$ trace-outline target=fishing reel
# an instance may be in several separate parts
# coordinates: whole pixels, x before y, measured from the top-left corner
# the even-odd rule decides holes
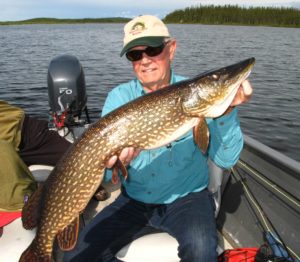
[[[87,99],[84,72],[81,64],[75,56],[69,55],[62,55],[54,58],[50,63],[48,69],[48,74],[47,78],[49,101],[50,111],[49,128],[59,130],[66,129],[69,131],[75,130],[90,123],[90,120],[86,103]],[[85,118],[81,117],[83,112],[85,112]]]

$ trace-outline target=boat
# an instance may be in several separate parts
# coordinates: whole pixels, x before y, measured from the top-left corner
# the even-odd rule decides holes
[[[225,250],[237,248],[254,247],[258,248],[266,244],[270,234],[285,251],[297,261],[300,261],[300,170],[300,163],[248,136],[244,135],[245,144],[239,160],[235,166],[229,170],[222,170],[210,161],[210,182],[209,189],[213,194],[216,206],[216,218],[219,235],[218,253],[221,254]],[[161,232],[149,232],[122,248],[116,255],[120,260],[130,262],[140,261],[147,262],[174,262],[179,261],[177,254],[177,241],[167,233]],[[17,261],[22,253],[31,242],[35,235],[35,230],[28,231],[22,228],[21,218],[18,218],[4,228],[3,234],[0,238],[0,261]],[[88,112],[84,103],[73,103],[77,109],[72,110],[72,117],[67,120],[72,122],[67,131],[62,127],[55,129],[62,135],[68,134],[67,139],[73,141],[79,137],[89,124]],[[104,201],[91,200],[81,218],[83,227],[99,212],[116,198],[120,191],[120,185],[115,185],[110,182],[103,185],[109,193],[109,198]],[[64,103],[69,103],[68,99],[62,100],[68,93],[67,88],[60,92],[51,90],[49,93],[52,116],[49,121],[50,128],[55,128],[55,125],[63,123],[53,112],[64,109]],[[29,167],[37,181],[41,183],[47,178],[53,167],[49,166],[35,165]],[[58,61],[64,61],[58,68],[66,68],[64,63],[79,63],[74,57],[65,56],[54,59],[56,67]],[[55,261],[61,262],[64,254],[55,246],[54,251]],[[67,72],[67,79],[72,78],[73,70]],[[83,111],[87,112],[85,121],[81,115]],[[50,80],[54,73],[49,66]],[[85,99],[85,93],[81,91],[81,97]],[[77,77],[81,70],[75,70]],[[50,81],[52,89],[55,81]]]
[[[222,204],[217,219],[217,223],[218,227],[226,237],[233,247],[244,247],[263,246],[267,241],[266,236],[271,233],[276,236],[278,242],[282,242],[283,246],[299,261],[300,249],[300,193],[299,189],[300,183],[300,163],[292,159],[248,136],[245,136],[245,143],[240,158],[235,166],[230,171],[230,178],[222,195]]]

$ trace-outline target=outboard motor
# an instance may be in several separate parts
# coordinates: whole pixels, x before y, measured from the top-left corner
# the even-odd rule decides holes
[[[65,127],[69,128],[73,126],[84,125],[86,121],[81,118],[82,111],[85,111],[87,123],[90,122],[86,105],[87,99],[85,84],[85,78],[82,66],[77,58],[71,55],[62,55],[54,58],[49,64],[47,81],[48,85],[49,103],[51,114],[50,126],[59,129]]]

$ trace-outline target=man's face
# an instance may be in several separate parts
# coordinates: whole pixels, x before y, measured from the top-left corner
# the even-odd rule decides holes
[[[171,40],[166,44],[164,49],[159,55],[151,57],[144,52],[141,59],[137,61],[132,62],[134,73],[141,83],[145,90],[149,92],[154,91],[165,86],[169,84],[170,80],[171,61],[173,59],[176,48],[176,40]],[[129,51],[136,50],[145,50],[148,46],[136,46]]]

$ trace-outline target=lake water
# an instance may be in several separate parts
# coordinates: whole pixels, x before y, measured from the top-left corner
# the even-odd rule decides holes
[[[244,133],[285,154],[296,160],[300,161],[300,62],[300,29],[284,28],[232,26],[188,25],[169,25],[170,32],[178,41],[178,47],[173,67],[176,73],[190,77],[194,76],[206,70],[228,65],[253,56],[256,60],[256,64],[250,78],[254,90],[254,94],[251,102],[239,107],[241,123]],[[77,56],[84,69],[88,98],[88,107],[93,121],[98,117],[108,91],[118,84],[127,81],[133,77],[131,65],[126,59],[118,57],[122,46],[123,24],[82,24],[78,25],[40,25],[6,26],[0,26],[0,98],[22,107],[30,114],[48,119],[48,110],[47,72],[50,61],[57,55],[70,54]]]

